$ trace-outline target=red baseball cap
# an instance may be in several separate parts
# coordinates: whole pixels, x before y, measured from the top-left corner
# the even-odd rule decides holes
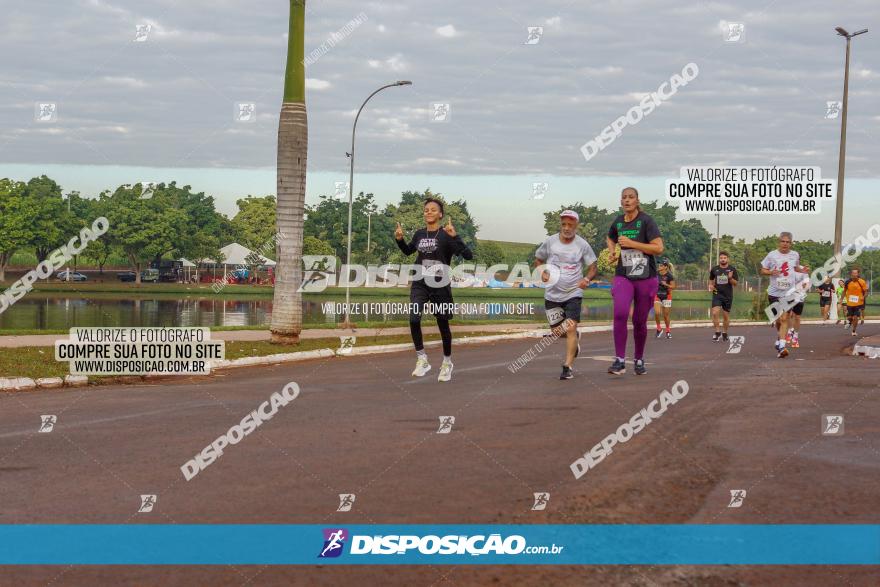
[[[569,217],[575,219],[578,223],[579,221],[579,216],[577,212],[569,209],[564,211],[560,214],[560,218],[562,218]]]

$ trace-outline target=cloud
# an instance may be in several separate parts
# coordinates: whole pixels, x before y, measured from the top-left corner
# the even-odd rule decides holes
[[[316,90],[318,91],[328,89],[331,87],[331,83],[325,80],[318,79],[314,78],[306,78],[305,83],[306,89]]]
[[[435,28],[435,32],[438,36],[446,38],[452,38],[460,35],[452,24],[443,26]]]
[[[129,88],[134,88],[134,89],[147,87],[147,83],[142,80],[133,77],[123,76],[103,76],[101,79],[107,84],[123,86]]]
[[[443,3],[339,0],[309,3],[305,45],[307,54],[327,43],[308,69],[309,171],[335,171],[340,167],[356,109],[374,89],[400,78],[411,78],[414,86],[384,90],[369,103],[358,124],[371,154],[358,162],[359,169],[370,172],[475,174],[541,173],[551,175],[665,176],[684,165],[770,163],[775,156],[836,170],[839,128],[824,118],[825,100],[840,100],[844,46],[832,24],[880,18],[876,0],[851,0],[845,4],[806,0],[797,5],[778,2],[751,12],[714,1],[677,10],[643,0],[594,4],[564,2],[540,5],[522,0],[511,0],[500,10],[471,1],[449,0]],[[0,130],[16,142],[0,149],[0,163],[46,163],[162,166],[272,167],[276,158],[278,106],[283,95],[288,5],[272,0],[190,0],[173,4],[163,0],[78,0],[68,3],[13,3],[0,26],[0,49],[7,57],[0,78],[5,93],[0,108]],[[851,74],[847,174],[855,178],[879,175],[872,157],[880,131],[874,105],[880,95],[880,47],[867,36],[854,41]],[[578,148],[691,61],[699,63],[700,75],[636,125],[628,126],[611,146],[586,163]],[[33,122],[36,101],[59,101],[59,121],[50,129]],[[257,102],[257,120],[252,124],[231,124],[234,102]],[[724,42],[721,19],[747,25],[743,43]],[[431,122],[427,110],[435,102],[453,103],[449,123]],[[327,39],[362,13],[369,19],[339,42]],[[526,25],[546,27],[539,44],[524,46]],[[132,43],[136,23],[154,25],[146,43]],[[85,148],[72,135],[84,137],[94,148]]]
[[[401,54],[396,54],[382,61],[374,59],[368,60],[369,67],[376,69],[382,69],[386,68],[394,72],[401,72],[406,71],[408,67]]]

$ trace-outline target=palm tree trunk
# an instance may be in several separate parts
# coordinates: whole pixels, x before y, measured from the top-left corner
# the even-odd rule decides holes
[[[305,101],[304,32],[305,0],[290,0],[290,14],[287,63],[286,68],[283,103],[281,109],[278,134],[276,223],[279,236],[276,242],[276,254],[277,262],[271,326],[271,342],[283,344],[297,344],[302,327],[302,306],[300,288],[302,277],[303,218],[306,180],[306,167],[308,140],[307,115]]]

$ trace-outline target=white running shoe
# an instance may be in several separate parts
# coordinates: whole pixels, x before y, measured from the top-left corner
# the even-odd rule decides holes
[[[430,371],[431,367],[429,363],[426,355],[419,355],[417,361],[416,366],[411,375],[418,377],[422,377]]]
[[[444,360],[441,365],[440,371],[438,377],[438,381],[442,382],[446,382],[450,381],[453,369],[453,363],[450,361]]]

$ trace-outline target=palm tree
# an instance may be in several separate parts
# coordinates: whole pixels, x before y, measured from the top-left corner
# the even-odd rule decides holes
[[[305,0],[290,0],[290,10],[288,48],[283,99],[278,130],[276,223],[278,234],[276,253],[277,259],[271,328],[271,341],[280,344],[297,344],[302,326],[302,309],[300,287],[302,276],[301,262],[303,238],[303,219],[306,181],[306,167],[308,140],[305,98],[304,34]]]

